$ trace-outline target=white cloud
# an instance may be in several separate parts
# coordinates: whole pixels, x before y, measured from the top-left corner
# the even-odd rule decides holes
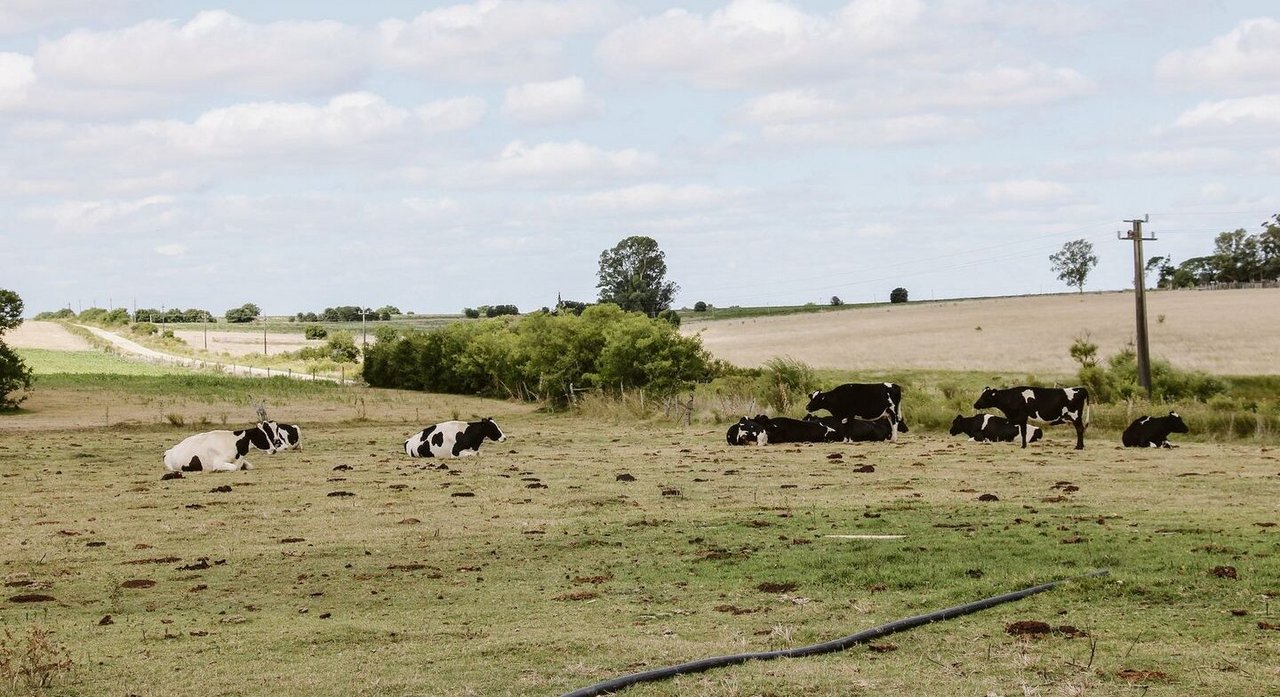
[[[1204,102],[1178,116],[1173,125],[1177,129],[1234,129],[1256,127],[1272,129],[1280,126],[1280,94],[1230,99],[1213,102]]]
[[[299,21],[253,24],[222,10],[201,12],[183,25],[171,20],[150,20],[122,29],[103,31],[79,29],[53,40],[41,40],[35,54],[36,72],[41,78],[77,87],[188,92],[212,89],[258,93],[308,93],[349,88],[368,67],[371,59],[369,37],[364,32],[335,21]]]
[[[443,133],[467,130],[479,124],[487,111],[487,103],[480,97],[463,97],[452,99],[435,101],[421,106],[413,110],[429,133]]]
[[[137,4],[137,0],[4,0],[0,5],[0,35],[13,34],[69,20],[92,19],[101,20],[130,5]]]
[[[1040,0],[1033,2],[1026,2],[1022,0],[945,0],[938,4],[938,13],[941,20],[952,25],[977,24],[990,26],[996,29],[1029,29],[1039,34],[1049,36],[1073,36],[1097,29],[1105,25],[1110,19],[1101,11],[1078,1]]]
[[[841,119],[803,123],[789,123],[766,125],[761,130],[762,137],[771,142],[793,145],[837,145],[873,147],[895,145],[911,145],[949,141],[974,135],[979,129],[973,122],[937,114],[916,114],[875,119]]]
[[[1161,58],[1156,67],[1156,75],[1162,80],[1170,84],[1232,90],[1262,88],[1273,89],[1280,85],[1280,20],[1264,17],[1244,21],[1229,33],[1215,38],[1209,45],[1189,50],[1172,52]]]
[[[565,57],[564,40],[597,28],[619,16],[620,10],[614,0],[567,0],[560,2],[537,0],[514,2],[507,0],[478,0],[469,4],[460,4],[423,12],[410,21],[390,18],[377,25],[379,61],[387,65],[416,71],[438,80],[499,80],[544,78],[561,71]]]
[[[260,102],[240,104],[208,111],[192,122],[174,121],[144,121],[128,126],[94,127],[68,147],[77,151],[134,151],[135,155],[147,152],[163,160],[190,156],[214,159],[237,157],[257,158],[310,151],[349,148],[398,135],[404,131],[410,115],[408,111],[388,104],[382,98],[366,92],[337,95],[322,106],[303,103]]]
[[[160,255],[170,257],[176,257],[183,256],[186,252],[186,246],[182,244],[172,243],[157,246],[153,250]]]
[[[0,53],[0,111],[15,108],[26,102],[30,88],[35,84],[36,80],[33,68],[34,62],[31,57],[19,53]]]
[[[517,122],[535,124],[549,124],[571,121],[598,114],[601,109],[598,99],[589,94],[582,78],[575,76],[555,81],[526,83],[506,89],[503,111]]]
[[[31,220],[50,224],[54,229],[65,232],[90,233],[109,227],[111,232],[115,232],[121,224],[142,216],[162,215],[172,209],[175,199],[170,196],[151,196],[139,199],[123,201],[116,200],[94,201],[68,201],[47,206],[34,207],[28,210],[24,217]]]
[[[614,177],[638,176],[655,169],[658,164],[657,156],[634,149],[607,150],[575,140],[567,142],[546,142],[530,146],[521,141],[510,142],[490,166],[492,173],[503,178],[526,179],[535,181],[547,178],[554,180],[591,178],[595,176]]]
[[[605,190],[583,195],[559,198],[553,201],[553,207],[579,211],[607,213],[663,212],[692,209],[723,205],[746,194],[750,190],[743,188],[723,188],[701,185],[674,186],[666,184],[650,183],[615,189]]]
[[[985,187],[985,196],[987,201],[998,206],[1039,205],[1061,203],[1071,198],[1073,193],[1069,187],[1057,182],[1033,179],[998,181]]]
[[[788,3],[771,0],[735,0],[706,16],[675,8],[655,17],[638,19],[611,32],[599,43],[598,54],[603,62],[621,73],[686,78],[700,84],[723,88],[782,83],[841,75],[866,55],[901,48],[917,40],[912,31],[924,9],[917,0],[856,0],[832,15],[809,14]]]

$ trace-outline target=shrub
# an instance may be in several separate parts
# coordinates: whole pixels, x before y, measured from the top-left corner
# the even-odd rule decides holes
[[[472,308],[464,308],[463,313],[465,317],[473,319],[478,319],[481,315],[480,310]]]
[[[694,304],[693,309],[694,312],[706,312],[708,309],[708,304],[703,301],[699,301]]]
[[[829,304],[832,306],[841,306],[845,303],[837,296],[832,296]]]
[[[780,413],[786,413],[802,398],[817,389],[817,378],[812,368],[803,362],[787,357],[775,357],[766,363],[761,375],[756,382],[756,394],[760,402]]]
[[[150,322],[139,322],[132,325],[131,330],[132,333],[144,336],[156,335],[159,330],[157,326]]]
[[[310,325],[304,328],[304,336],[306,339],[313,340],[324,339],[328,336],[328,332],[324,327],[317,325]]]
[[[6,694],[43,694],[43,689],[51,687],[57,678],[71,671],[74,665],[67,647],[54,641],[49,631],[39,625],[31,625],[24,640],[16,636],[6,627],[0,639],[0,683]]]
[[[657,319],[665,321],[676,327],[679,327],[681,323],[681,318],[678,312],[673,309],[668,309],[658,312]]]
[[[908,302],[908,290],[902,287],[897,287],[892,290],[890,294],[890,302],[895,304]]]
[[[1082,341],[1078,338],[1072,349],[1073,359],[1079,353],[1082,366],[1077,375],[1080,383],[1089,389],[1092,400],[1102,403],[1145,397],[1138,375],[1136,352],[1132,346],[1128,346],[1107,359],[1105,367],[1082,360],[1088,352],[1076,350]],[[1227,386],[1221,379],[1199,372],[1178,370],[1164,359],[1152,359],[1149,368],[1151,380],[1151,398],[1153,402],[1173,402],[1190,400],[1204,402],[1226,391]]]

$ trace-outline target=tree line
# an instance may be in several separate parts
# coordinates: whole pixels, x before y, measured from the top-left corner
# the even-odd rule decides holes
[[[1243,228],[1219,233],[1215,238],[1213,252],[1208,255],[1190,258],[1175,265],[1170,256],[1154,256],[1146,262],[1146,271],[1156,276],[1158,288],[1187,288],[1218,283],[1237,283],[1280,280],[1280,212],[1261,224],[1262,232],[1250,234]]]

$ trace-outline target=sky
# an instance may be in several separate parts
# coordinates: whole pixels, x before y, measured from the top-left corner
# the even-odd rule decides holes
[[[1280,209],[1280,10],[1275,0],[812,0],[475,0],[471,2],[374,1],[0,0],[0,286],[21,294],[29,315],[63,307],[183,307],[221,312],[251,301],[270,314],[389,304],[416,313],[458,313],[465,307],[512,303],[525,312],[565,300],[594,301],[600,253],[633,234],[653,237],[664,251],[678,306],[883,302],[900,285],[916,300],[1068,291],[1047,258],[1069,240],[1088,239],[1100,260],[1085,290],[1133,288],[1132,244],[1116,239],[1126,220],[1148,215],[1146,253],[1181,260],[1210,253],[1216,233],[1242,228],[1253,234]]]

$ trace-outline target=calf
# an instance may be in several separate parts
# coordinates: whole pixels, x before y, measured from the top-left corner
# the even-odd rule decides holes
[[[1171,411],[1168,416],[1162,417],[1144,416],[1132,422],[1122,435],[1122,442],[1125,447],[1160,447],[1169,448],[1173,447],[1168,440],[1169,433],[1188,433],[1189,429],[1185,423],[1176,412]]]
[[[190,436],[164,453],[164,466],[169,472],[222,471],[235,471],[241,469],[251,469],[252,465],[244,458],[252,447],[272,454],[281,447],[281,442],[269,422],[262,422],[251,428],[237,431],[217,430]]]
[[[767,437],[762,426],[756,422],[744,416],[735,424],[730,426],[726,434],[727,442],[731,445],[741,445],[752,444],[763,445],[767,444]]]
[[[839,419],[835,417],[819,417],[809,413],[802,419],[809,421],[820,423],[829,427],[836,431],[837,438],[845,442],[864,442],[893,440],[888,420],[882,419],[874,421],[863,421],[847,418]],[[909,431],[905,420],[899,419],[896,425],[897,433],[905,433]]]
[[[975,409],[996,408],[1003,412],[1011,423],[1021,428],[1022,448],[1026,447],[1028,440],[1028,418],[1053,425],[1069,422],[1075,427],[1077,438],[1076,450],[1084,449],[1083,435],[1088,423],[1088,393],[1084,387],[1064,388],[1044,388],[1020,386],[1000,389],[986,387],[974,405]]]
[[[300,442],[300,429],[298,425],[292,424],[279,424],[274,421],[267,422],[273,427],[281,443],[277,450],[301,449]]]
[[[412,457],[458,457],[475,455],[485,438],[498,442],[505,441],[505,435],[491,418],[486,417],[477,422],[449,421],[430,426],[407,439],[404,444],[405,452]]]
[[[758,415],[750,420],[757,423],[764,429],[765,443],[810,442],[825,442],[840,441],[841,437],[834,428],[821,423],[785,417],[769,417],[765,415]]]
[[[855,383],[843,384],[827,392],[817,391],[812,393],[805,410],[810,413],[823,409],[827,410],[832,416],[842,419],[869,421],[887,419],[894,425],[901,419],[901,387],[888,382],[864,384]],[[896,425],[889,430],[890,440],[895,440],[898,430]]]
[[[972,441],[983,442],[1010,442],[1021,437],[1021,429],[1004,418],[999,416],[988,414],[979,414],[968,417],[957,415],[954,419],[950,429],[950,435],[966,434]],[[1036,442],[1042,438],[1042,430],[1036,426],[1028,426],[1030,432],[1027,442]]]

